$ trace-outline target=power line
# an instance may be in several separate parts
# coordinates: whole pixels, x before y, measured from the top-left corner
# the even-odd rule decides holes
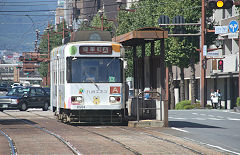
[[[1,3],[29,3],[27,4],[32,3],[43,3],[41,2],[48,3],[57,3],[57,1],[56,0],[54,1],[34,1],[28,2],[30,1],[26,2],[21,2],[17,1],[13,2],[15,1],[7,2],[0,2]]]
[[[45,6],[50,4],[37,4],[33,5],[35,4],[30,5],[32,4],[28,5],[15,5],[11,4],[7,5],[1,5],[1,1],[0,4],[0,6],[5,7],[5,6],[10,7],[11,7],[15,6],[13,7],[18,6]]]

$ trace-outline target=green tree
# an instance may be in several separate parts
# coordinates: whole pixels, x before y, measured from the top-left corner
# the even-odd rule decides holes
[[[58,25],[57,26],[57,30],[54,29],[52,25],[49,25],[45,30],[43,34],[43,36],[40,41],[39,47],[40,49],[40,54],[46,54],[40,57],[44,58],[47,58],[48,50],[48,32],[49,34],[49,40],[50,46],[49,51],[50,51],[54,48],[58,46],[62,45],[63,34],[60,32],[63,32],[63,24],[62,22]],[[39,72],[42,77],[47,77],[48,69],[48,63],[50,62],[42,62],[41,61],[40,66],[38,69]],[[70,36],[68,31],[64,31],[65,38],[68,38]],[[66,25],[64,21],[64,27],[66,30]]]
[[[118,35],[134,30],[144,27],[158,27],[158,19],[160,15],[167,15],[171,19],[176,16],[179,15],[184,17],[186,23],[199,23],[201,16],[201,0],[194,0],[196,1],[188,0],[177,1],[175,0],[145,0],[137,3],[131,7],[137,10],[133,12],[120,11],[118,18],[119,22],[117,32]],[[194,64],[199,62],[199,54],[196,50],[199,46],[199,37],[169,37],[165,42],[165,50],[166,54],[165,59],[168,67],[177,66],[181,69],[181,99],[184,100],[184,68],[189,67],[190,65],[192,73],[191,80],[193,87],[192,91],[192,103],[195,103],[196,98],[195,87],[196,83],[195,76],[195,68]],[[185,33],[199,33],[199,26],[188,26],[184,27]],[[155,46],[155,50],[158,55],[159,53],[159,42],[156,42]],[[209,45],[215,38],[213,37],[205,37],[210,39],[206,41]],[[171,34],[176,27],[171,26],[167,27]],[[173,84],[173,79],[171,69],[170,70],[170,77],[172,77],[170,80],[170,84]],[[172,108],[174,105],[174,99],[175,98],[171,97],[171,102]],[[146,53],[149,54],[150,52],[150,48],[146,47]],[[207,17],[211,17],[211,12],[207,12]],[[171,94],[173,94],[173,89],[171,89]],[[130,63],[133,61],[129,58]],[[209,19],[208,22],[213,23]],[[170,86],[170,88],[174,88],[174,86]]]

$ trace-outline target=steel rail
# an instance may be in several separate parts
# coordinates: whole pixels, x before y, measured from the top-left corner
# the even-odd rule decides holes
[[[194,153],[202,155],[203,153],[197,151],[185,145],[181,144],[178,143],[164,138],[162,138],[158,136],[153,135],[149,133],[142,131],[140,131],[142,135],[143,134],[153,138],[163,141],[177,145],[186,149]],[[135,133],[137,133],[132,130],[121,127],[119,127],[120,129],[134,132]],[[135,131],[137,131],[136,129]]]
[[[0,129],[1,134],[5,136],[7,139],[9,143],[11,150],[11,154],[13,155],[17,155],[17,153],[16,150],[15,152],[16,148],[13,141],[9,135],[4,132],[3,133],[3,129]]]
[[[67,145],[67,146],[73,153],[77,155],[81,155],[81,153],[71,144],[62,137],[61,136],[54,133],[48,130],[34,124],[30,122],[16,117],[9,114],[5,112],[2,112],[9,116],[17,120],[24,122],[24,123],[39,129],[55,137],[59,140],[66,145]]]
[[[130,147],[129,147],[126,145],[114,139],[101,134],[96,132],[85,129],[74,125],[72,125],[72,126],[83,130],[90,133],[100,136],[107,139],[108,140],[112,141],[120,145],[124,148],[128,150],[136,155],[142,155],[142,154],[138,152]],[[47,117],[45,116],[41,116],[43,115],[32,113],[38,116],[50,119],[54,119],[52,118]]]
[[[135,154],[136,155],[142,155],[142,154],[130,147],[114,139],[99,133],[92,131],[79,127],[75,126],[76,127],[83,130],[88,132],[102,137],[107,139],[108,140],[109,140],[118,144],[129,151]]]

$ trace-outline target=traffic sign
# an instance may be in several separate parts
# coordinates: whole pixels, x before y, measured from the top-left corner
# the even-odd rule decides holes
[[[223,34],[228,33],[228,26],[215,26],[215,34]]]
[[[203,56],[207,56],[207,45],[204,45],[203,48]]]
[[[229,31],[233,33],[235,33],[238,29],[239,25],[238,27],[238,22],[234,20],[232,20],[229,24]]]
[[[219,51],[209,51],[211,52],[207,52],[207,56],[211,57],[218,56],[219,56]]]

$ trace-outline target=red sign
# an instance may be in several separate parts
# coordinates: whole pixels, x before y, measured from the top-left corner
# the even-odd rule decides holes
[[[112,47],[110,46],[80,46],[80,50],[79,48],[80,54],[86,54],[90,55],[88,54],[94,54],[92,55],[96,54],[100,54],[111,55],[112,53]]]
[[[121,90],[120,87],[110,87],[110,94],[121,94]]]

